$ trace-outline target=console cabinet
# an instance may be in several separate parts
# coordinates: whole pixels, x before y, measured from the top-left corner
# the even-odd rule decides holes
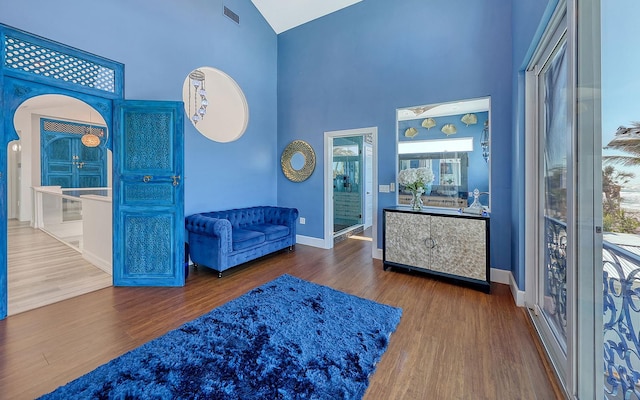
[[[384,209],[383,265],[385,270],[390,267],[397,267],[419,271],[472,287],[486,292],[490,291],[489,240],[489,217],[462,214],[457,211],[439,210],[412,211],[401,207]]]

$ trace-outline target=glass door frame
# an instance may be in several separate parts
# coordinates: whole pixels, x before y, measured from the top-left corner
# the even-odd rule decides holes
[[[544,212],[543,208],[545,194],[542,179],[544,175],[543,150],[545,137],[542,131],[544,127],[544,111],[541,105],[544,94],[544,86],[539,83],[543,73],[566,42],[567,71],[570,67],[570,54],[567,36],[567,20],[566,9],[559,7],[551,20],[526,73],[527,85],[527,93],[531,93],[527,103],[527,111],[529,119],[527,138],[528,142],[529,160],[527,167],[527,198],[528,202],[527,209],[534,211],[528,217],[529,226],[527,230],[527,249],[530,256],[526,259],[531,262],[527,267],[527,306],[530,310],[533,322],[562,386],[568,389],[571,375],[571,361],[573,354],[572,343],[573,323],[572,274],[571,241],[567,241],[566,256],[566,352],[556,340],[552,326],[544,317],[545,243]],[[567,238],[571,238],[572,211],[573,207],[571,196],[573,191],[572,178],[573,174],[571,154],[567,154],[567,225],[566,230]],[[567,119],[571,116],[571,105],[567,104],[568,112]],[[571,81],[567,78],[567,86],[571,86]],[[570,138],[566,146],[571,146]],[[566,103],[570,103],[569,96]]]
[[[602,198],[600,98],[600,2],[580,0],[561,0],[554,5],[555,11],[549,20],[525,72],[525,187],[525,206],[527,210],[539,210],[540,203],[539,183],[538,132],[536,74],[535,66],[542,58],[542,48],[549,46],[562,19],[566,17],[568,84],[567,96],[571,126],[570,150],[567,162],[567,237],[567,358],[562,375],[544,336],[540,337],[567,397],[579,399],[602,398],[604,390],[602,276]],[[542,329],[536,311],[540,291],[538,279],[541,252],[538,213],[529,212],[525,219],[525,302],[538,335]]]
[[[572,100],[576,110],[573,114],[574,138],[573,149],[578,158],[575,175],[575,194],[576,204],[574,224],[575,236],[574,254],[576,269],[575,277],[576,299],[574,307],[575,313],[575,366],[573,376],[573,395],[580,399],[604,398],[603,280],[602,231],[602,164],[601,79],[601,22],[600,1],[586,0],[568,0],[570,43],[574,61],[572,71],[573,89]]]

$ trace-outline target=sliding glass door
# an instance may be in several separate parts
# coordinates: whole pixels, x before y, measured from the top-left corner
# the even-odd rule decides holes
[[[579,399],[603,398],[603,329],[602,186],[600,112],[600,74],[599,5],[591,1],[573,0],[560,0],[531,59],[526,72],[526,155],[526,188],[527,210],[533,211],[526,218],[526,253],[527,287],[526,302],[535,326],[567,397]]]
[[[566,30],[565,26],[559,26],[555,35],[548,43],[543,52],[545,56],[534,69],[537,91],[538,150],[537,211],[537,287],[535,311],[538,328],[562,380],[567,380],[568,306],[568,289],[567,285],[568,271],[567,257],[571,238],[567,235],[568,209],[568,188],[570,184],[569,165],[571,157],[569,149],[571,141],[571,123],[568,111],[567,51]]]

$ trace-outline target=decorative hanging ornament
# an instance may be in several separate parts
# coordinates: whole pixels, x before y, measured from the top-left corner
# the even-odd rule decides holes
[[[192,123],[196,124],[204,118],[208,104],[207,95],[205,88],[205,73],[197,69],[188,74],[194,89],[193,98],[193,107],[189,103],[189,109],[193,108],[193,115],[191,117]],[[198,95],[200,99],[198,103]]]

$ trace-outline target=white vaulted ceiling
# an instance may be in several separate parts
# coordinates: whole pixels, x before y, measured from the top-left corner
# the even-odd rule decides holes
[[[277,34],[305,23],[362,1],[363,0],[251,0],[262,14],[275,32]]]

